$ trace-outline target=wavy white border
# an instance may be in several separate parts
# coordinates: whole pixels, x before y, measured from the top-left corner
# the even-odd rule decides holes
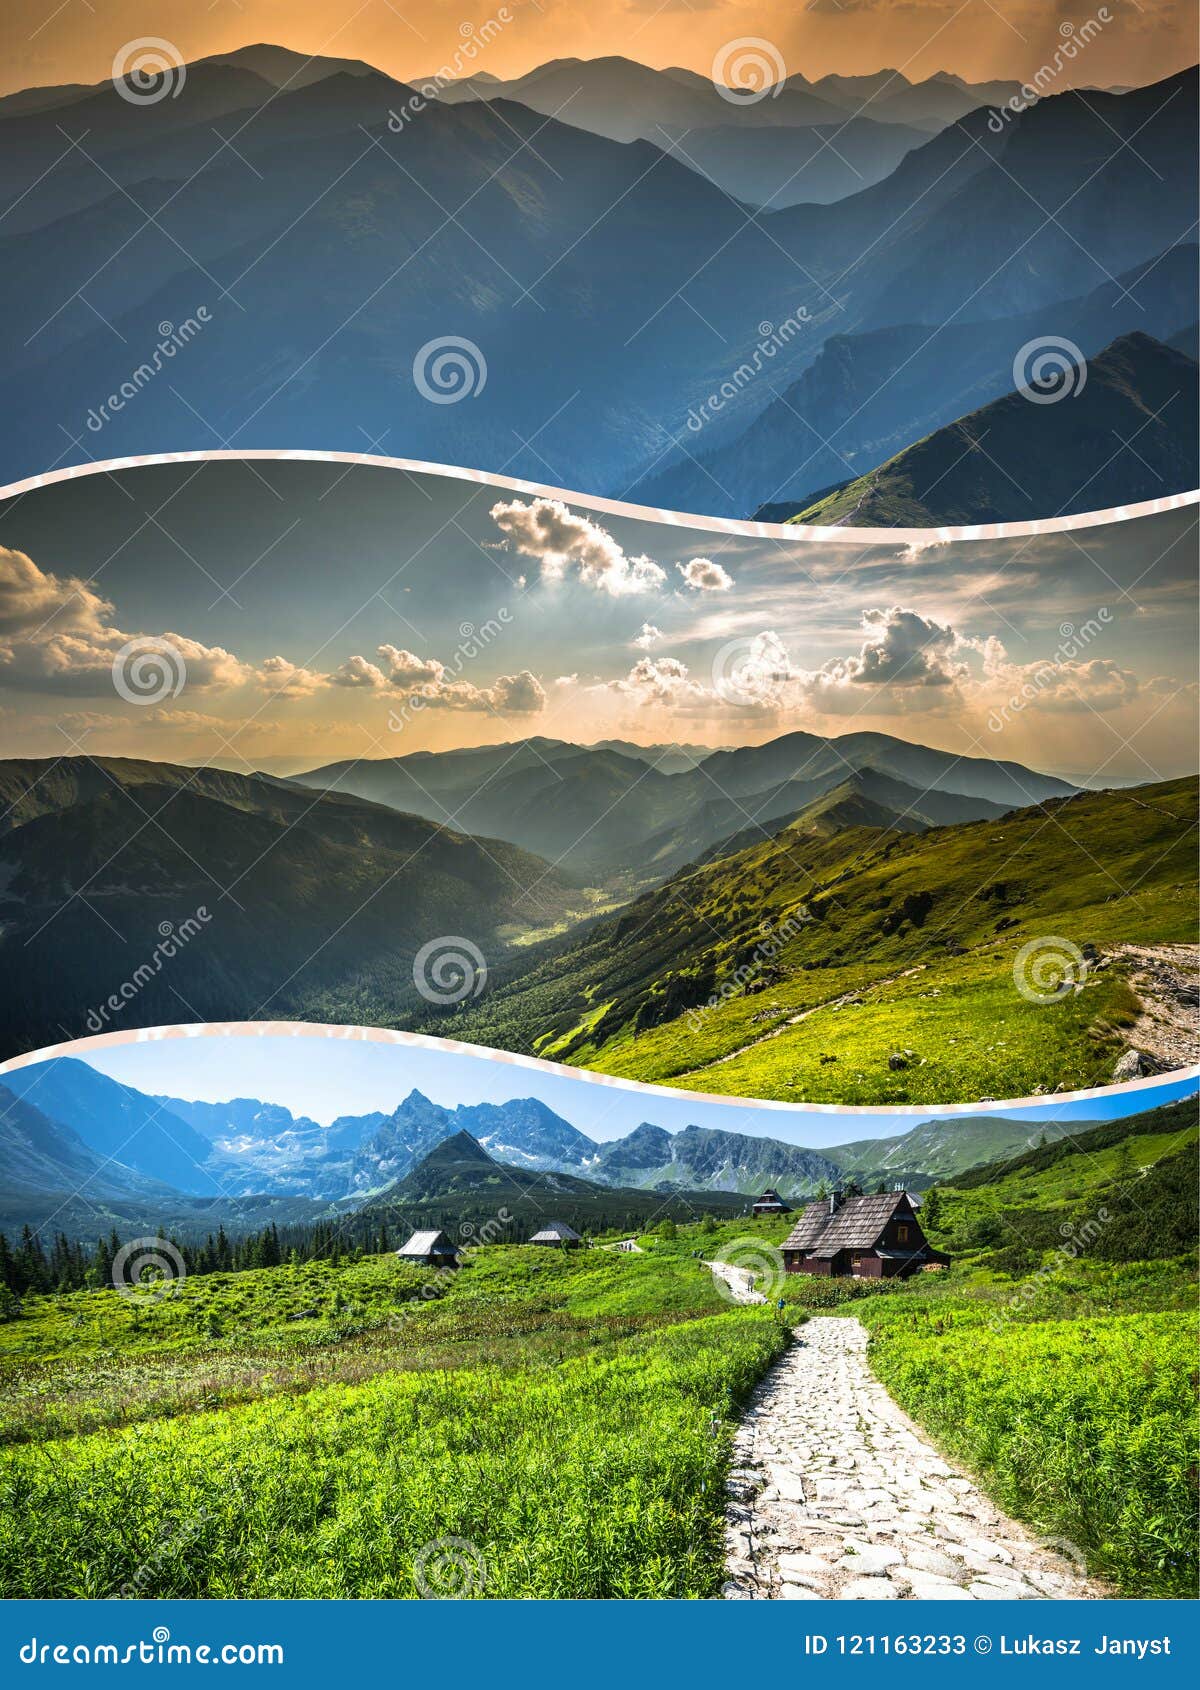
[[[1116,524],[1200,504],[1200,490],[1129,505],[1037,521],[937,528],[869,528],[774,524],[702,516],[632,504],[549,485],[457,466],[404,458],[355,453],[301,449],[243,449],[170,453],[110,459],[56,469],[0,488],[0,502],[89,474],[111,474],[142,467],[215,461],[258,461],[315,462],[398,470],[411,475],[425,475],[491,486],[536,497],[548,497],[604,514],[706,532],[754,538],[788,539],[804,544],[827,543],[899,545],[1031,537]]]
[[[815,1114],[839,1117],[908,1119],[1003,1113],[1022,1108],[1043,1108],[1152,1090],[1200,1078],[1199,1065],[1118,1085],[1005,1099],[938,1105],[844,1105],[762,1099],[734,1094],[712,1094],[657,1085],[556,1063],[540,1058],[407,1031],[375,1027],[282,1021],[179,1024],[115,1031],[42,1048],[0,1063],[0,1075],[41,1062],[121,1045],[212,1037],[307,1037],[390,1044],[497,1063],[558,1078],[611,1087],[664,1100],[684,1100],[743,1111],[747,1109],[781,1112],[794,1116]]]

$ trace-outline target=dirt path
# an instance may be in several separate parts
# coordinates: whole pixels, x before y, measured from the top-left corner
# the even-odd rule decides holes
[[[1180,1069],[1200,1062],[1200,945],[1179,944],[1152,946],[1123,945],[1110,952],[1113,958],[1128,965],[1131,983],[1142,1003],[1142,1012],[1126,1036],[1128,1047],[1148,1060],[1141,1065],[1151,1072]]]
[[[855,1318],[815,1317],[797,1330],[797,1343],[759,1386],[737,1435],[727,1510],[727,1598],[842,1599],[994,1599],[1096,1598],[1106,1594],[1082,1572],[1081,1558],[1070,1544],[1040,1542],[993,1506],[975,1485],[943,1459],[873,1377],[866,1362],[867,1332]]]
[[[708,1267],[716,1277],[724,1281],[728,1287],[733,1301],[740,1304],[763,1304],[766,1300],[765,1296],[756,1290],[753,1273],[721,1261],[707,1261],[703,1264]]]

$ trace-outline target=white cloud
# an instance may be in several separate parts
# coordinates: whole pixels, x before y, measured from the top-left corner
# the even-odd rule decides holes
[[[386,643],[376,650],[381,666],[360,655],[351,656],[328,677],[332,684],[343,687],[370,689],[399,693],[410,699],[421,699],[421,708],[457,711],[489,711],[504,715],[539,714],[546,706],[546,693],[539,679],[529,670],[501,675],[484,687],[452,676],[446,665],[435,659],[422,658],[409,651]]]
[[[712,688],[692,678],[687,664],[674,657],[641,657],[625,676],[608,684],[610,689],[642,707],[667,707],[673,714],[710,715],[721,708],[721,701]]]
[[[561,581],[574,570],[582,583],[616,598],[659,590],[667,579],[665,570],[646,555],[629,557],[609,532],[555,499],[538,498],[526,504],[518,500],[493,505],[490,514],[515,551],[537,561],[543,581]]]
[[[639,633],[631,642],[632,646],[638,649],[649,650],[664,637],[661,630],[649,622],[644,622]]]
[[[44,571],[25,554],[0,547],[0,682],[12,687],[71,696],[103,696],[113,692],[113,662],[128,647],[173,647],[188,686],[199,689],[242,686],[255,677],[253,671],[225,648],[209,646],[173,631],[151,635],[130,633],[113,625],[114,606],[84,581]]]
[[[966,678],[969,669],[957,656],[966,649],[976,649],[977,642],[964,640],[953,627],[934,621],[907,607],[866,609],[861,620],[866,637],[857,654],[825,665],[820,674],[832,681],[868,685],[915,686],[949,686]]]
[[[48,636],[52,633],[77,632],[98,633],[105,627],[114,607],[85,582],[75,577],[61,577],[43,570],[25,553],[0,546],[0,638]]]
[[[331,677],[296,665],[281,656],[276,655],[267,659],[259,666],[254,678],[263,689],[276,696],[291,698],[310,696],[328,684]]]
[[[733,588],[733,580],[723,566],[707,558],[697,557],[685,563],[677,563],[675,567],[682,576],[687,587],[700,592],[724,592]]]
[[[380,668],[361,655],[355,654],[345,661],[329,675],[331,685],[345,688],[380,689],[387,685],[387,678]]]

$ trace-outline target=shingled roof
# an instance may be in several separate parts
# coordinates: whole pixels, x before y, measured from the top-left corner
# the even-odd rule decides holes
[[[438,1230],[415,1231],[406,1244],[395,1253],[399,1256],[406,1258],[424,1258],[434,1254],[458,1255],[457,1249],[444,1231]]]
[[[827,1200],[816,1201],[807,1205],[782,1247],[785,1251],[796,1250],[823,1258],[830,1257],[845,1249],[868,1249],[875,1245],[899,1205],[908,1203],[903,1190],[847,1198],[832,1214]]]
[[[530,1243],[554,1243],[558,1242],[573,1243],[582,1242],[580,1235],[566,1223],[553,1219],[531,1238]]]

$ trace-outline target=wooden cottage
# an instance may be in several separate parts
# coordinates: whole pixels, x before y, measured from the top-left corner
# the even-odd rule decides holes
[[[792,1213],[791,1207],[784,1202],[774,1188],[767,1188],[752,1206],[752,1216],[774,1216]]]
[[[556,1245],[563,1248],[579,1248],[583,1242],[581,1236],[565,1223],[556,1220],[549,1222],[530,1239],[530,1243],[536,1245]]]
[[[846,1197],[840,1192],[807,1204],[782,1247],[785,1270],[835,1277],[846,1276],[869,1278],[901,1277],[930,1268],[948,1266],[951,1258],[929,1246],[906,1191]]]
[[[443,1230],[414,1231],[406,1244],[396,1252],[398,1259],[431,1267],[457,1267],[459,1250]]]

